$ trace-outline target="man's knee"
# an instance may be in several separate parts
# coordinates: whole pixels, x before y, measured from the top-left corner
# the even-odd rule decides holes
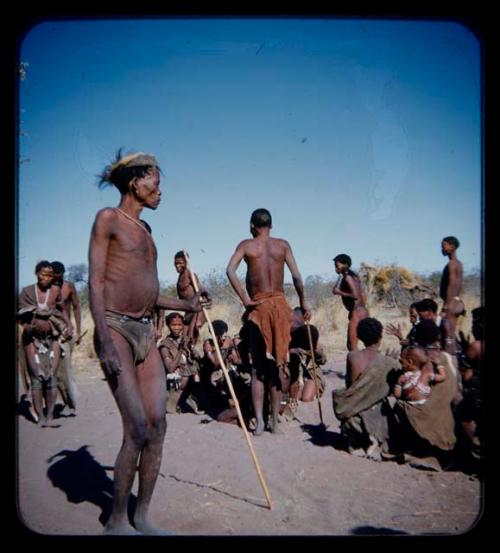
[[[152,442],[156,442],[163,439],[166,432],[167,424],[165,415],[156,417],[149,421],[136,422],[129,430],[126,435],[135,448],[141,450],[148,444]]]
[[[125,434],[125,439],[135,447],[139,450],[143,448],[146,443],[148,439],[149,429],[147,424],[145,420],[140,422],[136,422],[130,425]]]
[[[148,431],[147,440],[152,441],[162,439],[166,433],[167,425],[166,417],[164,415],[154,418],[148,426]]]

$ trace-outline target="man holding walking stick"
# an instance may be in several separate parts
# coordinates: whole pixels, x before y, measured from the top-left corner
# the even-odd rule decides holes
[[[102,209],[97,213],[91,234],[89,250],[90,306],[95,325],[94,344],[108,384],[119,409],[123,425],[123,440],[114,468],[113,507],[104,532],[112,534],[169,534],[151,525],[148,510],[159,472],[166,429],[166,380],[164,366],[156,345],[153,318],[155,309],[169,309],[197,312],[210,303],[199,300],[204,291],[196,293],[190,301],[160,295],[157,268],[157,250],[148,224],[139,218],[143,208],[155,210],[160,204],[160,170],[154,156],[140,152],[124,156],[119,151],[113,164],[107,167],[101,177],[101,184],[113,184],[120,193],[119,207]],[[136,471],[139,476],[138,498],[133,518],[134,529],[129,526],[127,519],[127,507]]]
[[[285,240],[271,237],[272,220],[270,212],[266,209],[257,209],[252,213],[250,221],[250,232],[253,238],[241,241],[227,265],[227,276],[233,288],[240,298],[246,309],[245,317],[249,335],[249,347],[253,365],[252,374],[252,398],[256,419],[255,435],[261,435],[265,429],[263,409],[265,394],[270,391],[271,401],[271,416],[269,430],[274,433],[278,433],[278,416],[281,404],[284,375],[283,370],[287,361],[292,317],[292,311],[285,298],[284,291],[284,267],[286,263],[291,273],[305,321],[310,321],[311,313],[305,299],[303,282],[289,243]],[[239,265],[243,259],[247,262],[246,291],[242,287],[236,273]]]

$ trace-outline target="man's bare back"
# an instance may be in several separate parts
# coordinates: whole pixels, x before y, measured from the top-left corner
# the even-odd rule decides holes
[[[291,250],[287,241],[281,239],[268,236],[260,236],[255,238],[244,240],[240,245],[244,254],[244,259],[247,264],[246,285],[247,291],[251,298],[260,293],[283,292],[284,270],[284,266],[287,259],[287,252]]]

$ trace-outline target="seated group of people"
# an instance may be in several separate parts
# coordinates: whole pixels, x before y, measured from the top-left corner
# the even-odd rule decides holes
[[[483,307],[472,310],[472,333],[475,340],[469,344],[462,334],[462,340],[453,345],[454,355],[446,351],[449,341],[442,325],[437,325],[437,305],[432,299],[425,299],[410,306],[411,331],[403,338],[399,327],[387,324],[386,333],[399,337],[402,351],[384,355],[379,351],[383,332],[382,324],[375,318],[365,318],[357,325],[357,336],[365,346],[363,350],[350,352],[347,357],[346,389],[333,391],[333,405],[350,453],[376,460],[389,459],[408,461],[416,466],[439,469],[450,466],[461,466],[476,471],[481,454],[480,397],[479,380],[483,349]]]
[[[237,423],[238,415],[223,372],[213,339],[204,339],[201,349],[197,345],[197,332],[194,337],[189,331],[193,328],[180,312],[171,312],[165,318],[168,335],[160,340],[158,345],[167,375],[167,413],[192,412],[199,414],[206,413],[218,421]],[[316,396],[316,384],[321,397],[325,386],[324,379],[320,368],[327,360],[318,342],[319,334],[315,326],[309,325],[314,358],[311,354],[309,338],[301,310],[298,306],[293,312],[289,361],[285,370],[285,382],[284,390],[287,400],[282,402],[281,415],[287,420],[293,420],[299,401],[312,401]],[[251,392],[252,370],[252,361],[248,346],[247,327],[244,323],[238,334],[232,337],[227,335],[228,326],[223,320],[215,320],[212,324],[218,344],[220,355],[226,367],[245,422],[248,428],[252,427],[254,417]]]

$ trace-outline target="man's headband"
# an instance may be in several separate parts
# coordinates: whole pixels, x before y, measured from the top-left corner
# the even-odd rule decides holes
[[[152,166],[157,167],[157,162],[156,158],[152,155],[141,152],[130,154],[123,157],[119,160],[110,166],[108,174],[112,174],[116,170],[120,168],[126,167],[127,168],[141,166]]]

